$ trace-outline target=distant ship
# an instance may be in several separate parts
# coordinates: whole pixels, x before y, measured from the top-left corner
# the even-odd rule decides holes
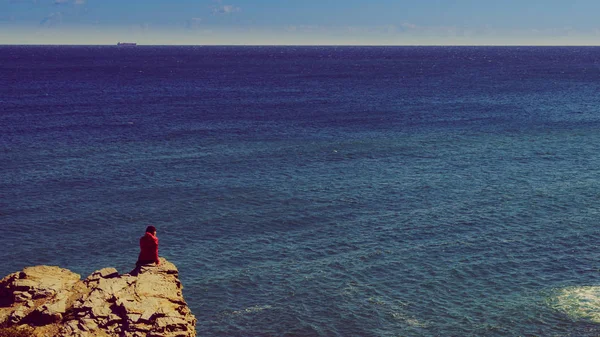
[[[117,46],[136,46],[137,44],[138,43],[124,42],[119,42],[118,41]]]

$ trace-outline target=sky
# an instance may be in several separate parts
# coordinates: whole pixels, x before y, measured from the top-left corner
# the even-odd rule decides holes
[[[134,42],[145,45],[600,45],[600,0],[366,0],[0,0],[0,44],[115,44],[119,42]]]

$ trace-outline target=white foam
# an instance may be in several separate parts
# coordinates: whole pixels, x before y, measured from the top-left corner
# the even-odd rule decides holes
[[[267,309],[271,309],[273,307],[270,305],[265,305],[259,306],[261,305],[257,305],[241,310],[234,311],[230,314],[235,315],[247,314],[256,313]]]
[[[600,323],[600,286],[579,286],[577,287],[569,287],[558,290],[553,306],[558,310],[563,312],[568,315],[571,319],[578,320],[584,319],[596,323]]]

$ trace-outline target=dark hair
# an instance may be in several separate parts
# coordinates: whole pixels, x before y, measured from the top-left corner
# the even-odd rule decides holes
[[[152,233],[156,232],[156,228],[155,227],[150,225],[150,227],[149,225],[146,229],[146,232],[151,233]]]

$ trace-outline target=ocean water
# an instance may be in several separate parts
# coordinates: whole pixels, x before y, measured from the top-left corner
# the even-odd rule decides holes
[[[600,323],[561,309],[561,297],[600,284],[600,48],[588,47],[226,47],[0,46],[0,275],[38,264],[60,265],[83,275],[111,265],[127,273],[137,259],[138,241],[148,223],[157,226],[161,255],[178,265],[186,299],[198,320],[198,336],[599,336]]]

